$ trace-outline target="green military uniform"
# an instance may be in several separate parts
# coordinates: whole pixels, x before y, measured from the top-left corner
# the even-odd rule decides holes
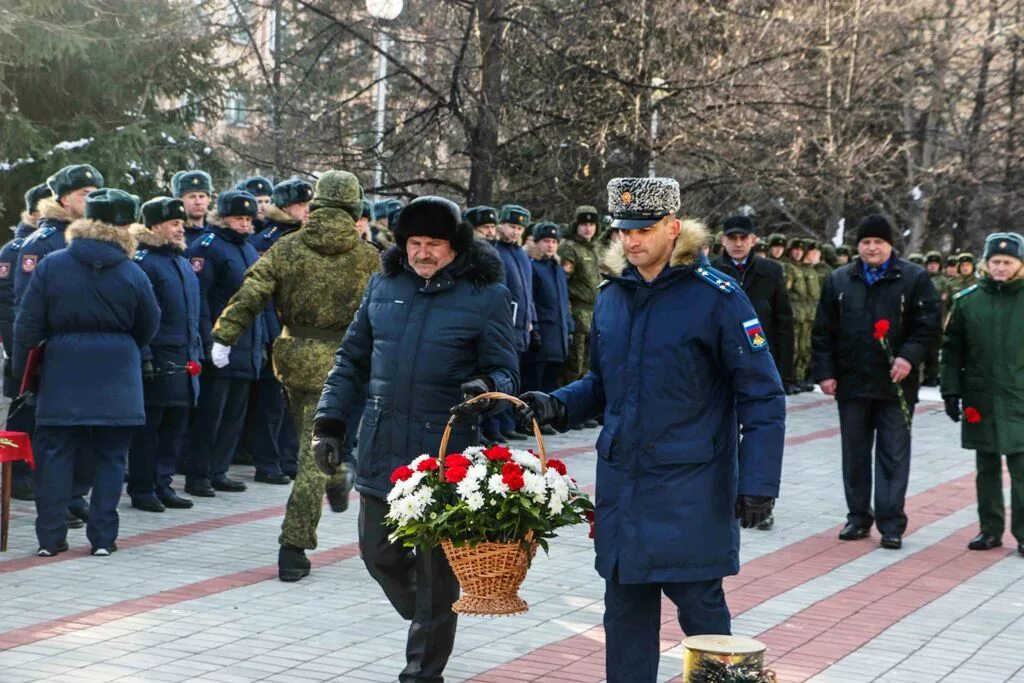
[[[1016,278],[1002,284],[986,277],[955,296],[942,344],[941,371],[941,391],[943,396],[959,396],[962,400],[962,447],[976,450],[978,512],[982,533],[1000,539],[1005,527],[1001,455],[1005,454],[1011,479],[1011,530],[1019,545],[1024,543],[1024,340],[1024,268]],[[996,238],[1008,233],[996,233]]]
[[[358,307],[371,274],[380,269],[379,251],[358,236],[352,215],[360,215],[362,192],[356,179],[350,173],[330,171],[319,179],[309,219],[304,228],[284,237],[250,268],[239,291],[231,298],[214,327],[213,338],[221,344],[232,345],[273,297],[284,327],[272,350],[274,372],[286,389],[290,409],[300,433],[299,471],[288,501],[280,539],[280,544],[313,550],[317,545],[316,531],[327,485],[341,483],[344,474],[336,475],[338,481],[330,480],[318,470],[311,454],[312,422],[316,406],[339,344]]]
[[[820,293],[817,276],[813,269],[790,256],[792,250],[796,248],[805,249],[804,241],[799,238],[792,238],[787,242],[785,255],[781,260],[794,316],[795,349],[794,354],[794,379],[799,383],[805,383],[809,376],[811,356],[811,332],[815,313],[813,309]]]
[[[955,277],[948,279],[946,283],[944,292],[947,298],[951,303],[956,294],[978,283],[977,271],[973,269],[971,274],[965,275],[959,274]],[[975,260],[972,254],[965,252],[957,256],[958,272],[962,263],[968,262],[974,264]]]
[[[589,206],[581,206],[576,209],[568,236],[559,247],[558,254],[563,267],[567,270],[569,299],[574,328],[561,382],[562,386],[580,378],[588,371],[589,338],[593,320],[593,311],[599,285],[602,279],[600,271],[601,249],[597,234],[589,241],[577,235],[577,226],[582,223],[591,222],[598,224],[598,214],[596,208]]]
[[[774,257],[770,256],[770,251],[773,247],[780,246],[785,247],[787,242],[786,236],[780,233],[773,233],[767,237],[767,252],[769,253],[769,257],[780,262],[781,263],[785,257],[785,253],[784,251],[782,257]]]
[[[941,253],[937,251],[929,251],[925,256],[925,266],[933,262],[939,264],[939,271],[928,274],[933,285],[941,300],[941,312],[943,324],[945,323],[948,313],[948,304],[944,295],[947,278],[942,271],[943,259]],[[939,347],[934,347],[929,352],[923,364],[923,386],[937,386],[940,368],[939,363]]]
[[[907,260],[914,264],[924,266],[925,264],[925,256],[919,252],[916,252],[909,254]]]

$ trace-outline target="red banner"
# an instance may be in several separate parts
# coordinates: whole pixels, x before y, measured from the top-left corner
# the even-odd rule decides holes
[[[0,431],[0,462],[26,461],[34,469],[34,460],[30,438],[27,433],[11,431]]]

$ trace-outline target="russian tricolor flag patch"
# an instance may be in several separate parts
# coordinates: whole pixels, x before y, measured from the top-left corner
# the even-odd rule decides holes
[[[757,318],[753,318],[743,323],[743,328],[751,348],[756,351],[767,348],[767,341],[763,330],[761,324]]]

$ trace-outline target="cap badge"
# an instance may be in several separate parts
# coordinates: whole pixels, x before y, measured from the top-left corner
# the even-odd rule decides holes
[[[249,204],[248,200],[244,200],[244,207],[247,208],[249,207]]]
[[[89,171],[85,171],[84,175],[85,175],[86,178],[92,178],[92,173]]]
[[[195,185],[199,184],[199,179],[195,177],[192,180],[192,184]]]
[[[623,191],[621,195],[621,199],[624,204],[629,204],[632,200],[632,192],[628,191]]]
[[[999,243],[999,248],[1003,248],[1007,247],[1007,243],[1008,244],[1005,240]]]

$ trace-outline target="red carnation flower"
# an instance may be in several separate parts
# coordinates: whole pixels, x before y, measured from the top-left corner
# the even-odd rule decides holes
[[[417,468],[419,472],[433,471],[438,469],[438,462],[437,458],[429,458],[422,461],[418,464]]]
[[[487,449],[482,453],[490,460],[503,460],[507,461],[511,459],[511,455],[509,449],[503,446],[496,445]]]
[[[462,454],[454,454],[446,456],[444,463],[446,468],[460,467],[467,468],[472,465],[471,461]]]
[[[964,415],[967,423],[972,424],[977,424],[982,421],[982,417],[980,413],[976,408],[972,407],[966,407],[964,410]]]
[[[549,459],[547,462],[547,467],[554,470],[564,477],[567,473],[567,469],[565,465],[562,461],[555,459]]]
[[[590,510],[586,510],[584,513],[586,520],[589,524],[589,538],[594,538],[595,526],[595,515],[594,511]]]
[[[190,376],[194,377],[200,375],[201,371],[201,365],[193,361],[188,361],[186,364],[186,371]]]
[[[445,471],[445,480],[449,483],[456,484],[462,481],[467,475],[467,467],[451,467]]]
[[[515,491],[521,489],[524,485],[522,468],[518,465],[511,462],[506,462],[502,469],[502,480],[511,490]]]
[[[414,473],[412,469],[405,465],[403,465],[395,469],[392,474],[390,479],[392,483],[396,483],[399,481],[405,481],[412,477]]]
[[[874,325],[873,337],[877,340],[883,340],[887,335],[890,328],[890,321],[886,319],[879,319]]]

